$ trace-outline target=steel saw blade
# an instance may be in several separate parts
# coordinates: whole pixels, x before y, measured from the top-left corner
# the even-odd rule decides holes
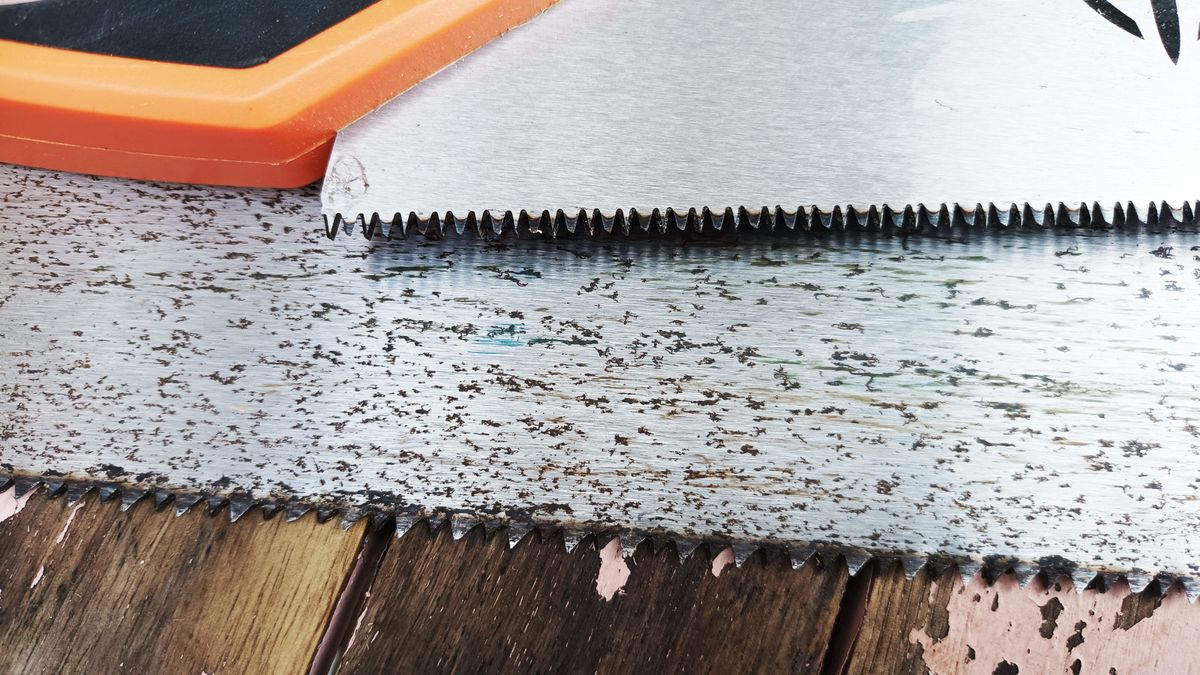
[[[0,252],[0,472],[58,491],[94,487],[130,503],[147,497],[185,509],[201,503],[237,518],[256,503],[294,516],[315,505],[323,516],[369,514],[449,522],[457,535],[478,523],[507,527],[516,539],[536,525],[580,533],[617,531],[630,549],[644,536],[666,537],[688,552],[701,540],[736,545],[740,555],[759,546],[786,547],[796,562],[824,549],[856,571],[869,555],[901,557],[913,571],[927,560],[954,561],[968,573],[987,563],[1031,573],[1075,571],[1085,583],[1099,571],[1126,573],[1136,587],[1163,573],[1197,591],[1200,414],[1195,369],[1200,366],[1200,242],[1193,225],[1166,222],[1121,230],[952,231],[906,237],[844,233],[689,240],[414,239],[404,245],[350,239],[331,243],[312,227],[315,194],[163,186],[92,179],[0,167]]]
[[[1031,3],[1022,0],[848,3],[831,0],[757,2],[624,0],[563,0],[539,17],[465,58],[343,131],[338,137],[321,195],[331,234],[361,218],[369,232],[395,236],[412,224],[491,231],[515,225],[543,232],[593,231],[601,228],[664,229],[691,224],[797,226],[827,223],[832,213],[872,224],[915,217],[1010,223],[1061,217],[1112,222],[1114,206],[1146,216],[1149,205],[1178,207],[1198,197],[1193,159],[1200,148],[1200,128],[1191,112],[1200,108],[1200,49],[1196,49],[1197,16],[1178,13],[1173,2],[1083,0]]]

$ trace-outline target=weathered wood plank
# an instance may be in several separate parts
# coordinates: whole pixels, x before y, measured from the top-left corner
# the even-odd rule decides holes
[[[808,564],[796,571],[783,559],[768,561],[756,555],[740,568],[718,562],[719,576],[713,576],[714,564],[702,549],[681,564],[672,546],[653,551],[644,543],[628,563],[629,575],[620,591],[622,569],[616,545],[605,546],[601,555],[587,542],[568,554],[560,542],[531,535],[509,552],[503,536],[486,538],[478,528],[456,543],[444,529],[431,539],[420,526],[391,544],[344,660],[341,673],[410,672],[675,672],[701,670],[712,672],[819,672],[846,581],[844,566]]]
[[[874,577],[867,595],[864,619],[853,646],[846,670],[847,675],[871,675],[877,673],[894,673],[906,675],[925,675],[927,671],[921,658],[922,646],[908,639],[911,631],[922,631],[936,641],[946,636],[946,606],[949,594],[961,586],[956,569],[951,568],[936,576],[926,566],[910,581],[906,581],[902,566],[883,564]]]
[[[854,644],[846,672],[850,675],[898,674],[905,675],[982,675],[1026,673],[1200,673],[1200,647],[1194,638],[1200,628],[1200,609],[1190,604],[1177,587],[1163,596],[1154,585],[1136,595],[1121,581],[1106,592],[1092,589],[1077,594],[1067,579],[1047,586],[1036,578],[1023,590],[1012,573],[1003,576],[990,586],[978,574],[965,587],[953,569],[935,577],[923,571],[907,582],[900,567],[881,570],[874,580],[867,599],[866,618]]]
[[[71,507],[62,498],[51,500],[37,493],[0,524],[0,672],[13,673],[303,673],[307,669],[363,536],[363,524],[344,531],[335,524],[319,525],[311,515],[288,525],[280,518],[264,522],[255,511],[233,524],[224,515],[213,517],[196,508],[177,518],[171,509],[156,513],[146,500],[122,514],[116,501],[102,502],[92,494]]]

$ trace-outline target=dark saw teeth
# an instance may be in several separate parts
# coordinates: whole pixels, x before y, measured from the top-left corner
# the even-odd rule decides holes
[[[824,542],[737,541],[726,538],[703,538],[580,523],[560,523],[522,519],[497,519],[470,513],[431,511],[411,506],[379,505],[336,505],[284,499],[256,499],[243,493],[223,494],[155,489],[105,482],[0,475],[0,492],[13,489],[15,499],[54,498],[65,492],[71,505],[94,490],[101,501],[117,501],[121,512],[127,512],[143,499],[156,512],[172,501],[176,518],[203,503],[203,516],[237,521],[257,509],[266,521],[283,511],[287,524],[311,514],[318,522],[345,529],[363,519],[373,529],[394,527],[396,535],[449,536],[456,541],[474,536],[501,537],[511,551],[529,537],[560,541],[566,552],[575,552],[579,546],[591,546],[596,552],[616,538],[625,558],[633,558],[642,547],[654,554],[670,546],[682,562],[698,554],[712,558],[728,550],[733,564],[739,568],[758,559],[767,563],[783,559],[795,570],[808,565],[843,567],[851,577],[876,570],[901,569],[909,581],[924,573],[936,577],[954,568],[964,585],[979,574],[989,584],[1011,573],[1023,588],[1037,577],[1047,584],[1068,578],[1077,592],[1090,588],[1105,590],[1124,580],[1135,594],[1150,589],[1160,597],[1178,585],[1192,603],[1200,596],[1200,578],[1163,572],[1103,569],[1076,564],[1058,557],[1029,562],[1001,556],[974,558],[951,555],[875,550]]]
[[[370,241],[471,234],[486,239],[504,236],[559,237],[708,235],[715,236],[737,233],[768,233],[854,231],[912,233],[953,228],[1119,228],[1139,226],[1189,226],[1194,224],[1200,201],[1175,203],[1160,201],[1139,206],[1131,202],[1108,205],[1087,201],[1037,205],[1028,203],[959,205],[942,204],[934,208],[919,205],[894,208],[888,205],[861,207],[851,206],[747,207],[664,209],[520,211],[485,210],[458,216],[452,212],[425,214],[410,212],[323,215],[326,235],[333,240],[341,233],[348,236],[358,233]]]

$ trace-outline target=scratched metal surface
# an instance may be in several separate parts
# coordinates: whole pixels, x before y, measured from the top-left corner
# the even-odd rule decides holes
[[[4,168],[0,170],[0,467],[10,472],[70,475],[266,496],[329,497],[347,504],[386,499],[501,518],[517,512],[549,520],[785,542],[821,540],[871,548],[1034,559],[1052,555],[1091,565],[1184,573],[1195,569],[1200,508],[1200,417],[1196,373],[1200,365],[1200,237],[1184,231],[962,233],[935,237],[779,237],[704,245],[680,242],[412,240],[402,245],[323,239],[314,194],[167,187]]]
[[[565,0],[441,72],[339,133],[322,196],[329,217],[453,214],[597,210],[604,213],[712,208],[883,207],[995,204],[1099,204],[1195,201],[1194,158],[1200,150],[1200,128],[1191,112],[1200,107],[1200,49],[1194,5],[1161,3],[1160,18],[1173,18],[1174,40],[1159,39],[1151,1],[1123,0],[1108,20],[1083,0],[885,0],[867,3],[836,0],[760,0],[751,4],[718,0]]]

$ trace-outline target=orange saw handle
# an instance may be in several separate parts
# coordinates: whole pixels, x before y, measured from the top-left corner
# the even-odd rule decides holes
[[[265,187],[296,187],[321,177],[337,131],[426,77],[546,8],[555,0],[161,0],[42,0],[0,5],[0,162],[83,173],[176,182]]]

